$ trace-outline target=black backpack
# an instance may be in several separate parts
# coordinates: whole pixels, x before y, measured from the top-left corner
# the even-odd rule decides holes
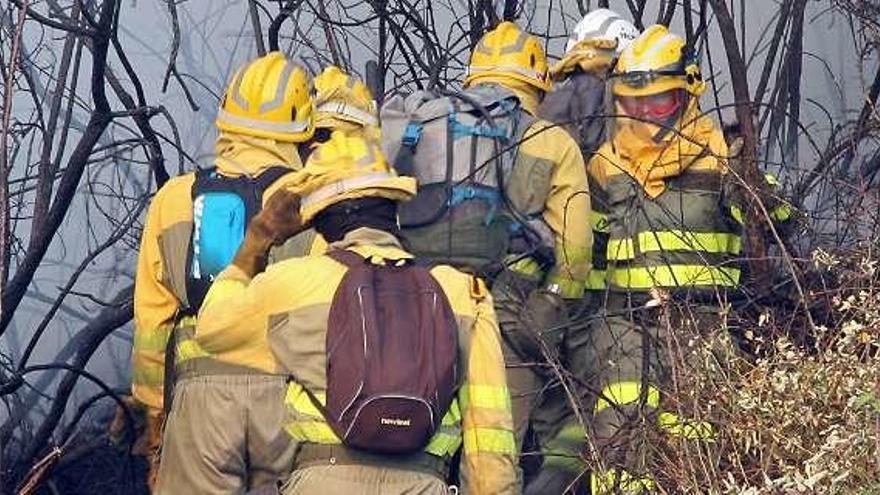
[[[348,447],[385,454],[413,453],[425,447],[439,427],[456,393],[458,384],[458,332],[456,319],[443,289],[425,266],[410,260],[386,260],[383,266],[350,251],[332,250],[328,256],[349,267],[334,296],[329,314],[326,347],[327,400],[325,406],[318,405],[332,429]]]
[[[193,215],[193,229],[191,241],[188,246],[186,268],[186,285],[188,306],[183,313],[192,315],[197,313],[215,277],[229,265],[242,242],[249,220],[261,210],[264,191],[279,178],[292,170],[286,167],[276,166],[267,169],[255,178],[245,176],[229,177],[221,175],[213,168],[198,170],[192,187]]]

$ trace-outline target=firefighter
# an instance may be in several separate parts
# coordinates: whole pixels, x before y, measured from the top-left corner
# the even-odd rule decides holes
[[[621,54],[612,74],[611,85],[617,117],[609,139],[590,160],[589,172],[607,200],[607,275],[608,294],[603,318],[594,325],[590,336],[597,397],[593,404],[593,439],[597,447],[601,467],[591,474],[592,494],[649,492],[658,488],[650,471],[652,454],[645,428],[659,427],[661,432],[700,441],[710,441],[715,434],[713,425],[677,416],[675,411],[663,410],[662,391],[670,381],[670,340],[686,340],[715,334],[729,339],[720,317],[740,287],[743,219],[728,166],[729,151],[723,135],[711,118],[700,111],[699,98],[706,88],[696,56],[684,40],[660,25],[650,26]],[[718,354],[735,354],[735,346],[729,345]],[[773,208],[774,216],[784,215],[788,207]]]
[[[589,159],[604,142],[609,116],[614,113],[606,86],[608,78],[619,55],[640,33],[635,26],[613,11],[603,8],[590,11],[576,25],[566,45],[566,55],[549,70],[555,86],[540,104],[539,113],[541,117],[564,127],[577,141],[585,159]],[[561,493],[567,489],[578,491],[586,484],[584,454],[587,445],[584,418],[589,416],[571,409],[585,407],[582,403],[572,403],[563,387],[558,386],[546,390],[540,407],[554,426],[541,446],[543,460],[539,474],[529,482],[525,493]],[[605,296],[605,252],[607,244],[607,202],[592,176],[588,176],[591,203],[590,222],[593,234],[592,265],[585,287],[584,302],[572,313],[572,319],[582,330],[570,332],[569,340],[573,348],[586,349],[589,336],[587,329],[601,307]],[[591,381],[584,367],[588,360],[583,352],[581,358],[567,362],[568,367],[583,383]],[[585,396],[589,391],[580,391],[579,397]]]
[[[306,71],[277,51],[251,61],[236,73],[225,94],[217,118],[216,167],[172,178],[157,192],[148,212],[141,241],[135,287],[135,333],[132,360],[132,394],[147,407],[154,455],[150,470],[150,486],[160,492],[235,493],[269,483],[290,470],[295,446],[280,430],[284,411],[282,407],[256,409],[253,404],[276,404],[286,385],[284,376],[278,374],[268,349],[252,348],[248,359],[234,365],[217,360],[192,340],[197,311],[214,274],[228,263],[244,233],[244,218],[258,210],[276,178],[302,167],[300,153],[314,131],[310,78]],[[158,467],[159,433],[166,409],[169,413],[161,451],[162,463]],[[221,424],[210,419],[226,418]],[[217,414],[206,418],[206,410]],[[170,399],[175,382],[173,406]],[[229,451],[241,453],[230,458]],[[194,450],[199,443],[207,448]]]
[[[536,117],[539,103],[551,87],[545,53],[539,41],[511,22],[503,22],[483,37],[472,53],[464,86],[471,91],[489,88],[512,92],[532,122],[514,149],[516,157],[505,193],[514,207],[526,216],[524,229],[533,228],[539,232],[550,258],[537,256],[533,247],[525,247],[516,238],[511,246],[505,269],[494,280],[492,289],[502,333],[518,448],[523,450],[531,430],[539,446],[544,444],[559,427],[558,408],[540,406],[543,391],[558,386],[560,375],[554,371],[556,363],[566,366],[582,353],[574,328],[567,326],[566,305],[581,299],[589,270],[592,240],[589,225],[590,197],[587,190],[586,169],[576,142],[561,128]]]
[[[285,400],[289,413],[287,431],[300,446],[293,472],[282,491],[287,494],[336,493],[406,493],[447,494],[446,477],[452,455],[463,445],[462,479],[469,494],[515,494],[515,445],[512,430],[511,410],[498,329],[490,295],[480,279],[445,266],[433,266],[429,272],[442,289],[454,315],[459,351],[454,354],[463,379],[431,440],[416,453],[388,455],[375,451],[390,448],[391,437],[357,448],[350,446],[348,433],[333,428],[326,412],[334,383],[327,378],[331,370],[350,363],[336,363],[326,344],[331,327],[345,322],[331,318],[348,269],[331,254],[338,250],[356,254],[363,263],[392,263],[400,267],[412,256],[403,248],[398,237],[397,204],[415,195],[415,179],[397,176],[387,164],[377,142],[337,131],[311,155],[304,170],[285,179],[285,187],[252,222],[245,239],[231,266],[218,277],[199,316],[196,339],[200,346],[223,359],[235,360],[251,346],[267,342],[291,378]],[[330,243],[330,254],[280,261],[264,270],[267,249],[310,224]],[[365,356],[383,354],[381,348],[364,347]],[[355,434],[369,434],[378,424],[372,423]],[[387,421],[409,427],[409,422],[395,419]],[[394,377],[399,380],[417,379],[418,372],[411,377]],[[420,322],[409,322],[414,331]]]

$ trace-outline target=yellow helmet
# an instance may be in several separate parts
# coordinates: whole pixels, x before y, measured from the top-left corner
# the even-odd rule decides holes
[[[315,127],[345,130],[347,122],[362,127],[379,127],[379,121],[376,103],[370,91],[364,83],[355,77],[344,72],[339,67],[330,66],[314,79],[316,94],[314,102],[316,114],[315,119]]]
[[[537,38],[523,31],[514,23],[505,21],[484,35],[472,53],[468,69],[468,74],[464,81],[464,86],[468,87],[484,78],[495,77],[509,77],[526,83],[546,92],[552,88],[548,75],[548,63],[543,47]]]
[[[398,176],[387,162],[378,143],[362,136],[347,134],[341,131],[334,131],[329,140],[319,145],[310,155],[304,168],[283,178],[284,187],[301,196],[301,215],[304,223],[311,221],[315,216],[326,208],[341,201],[369,197],[381,197],[398,201],[410,200],[417,192],[417,184],[415,178]]]
[[[705,90],[705,86],[698,62],[687,47],[684,39],[677,35],[670,33],[666,27],[661,25],[653,25],[648,28],[621,53],[614,70],[612,92],[619,96],[645,96],[661,93],[675,89],[683,89],[695,96],[701,95]]]
[[[303,142],[312,137],[314,126],[311,78],[303,67],[291,61],[281,52],[274,51],[249,63],[237,71],[222,99],[216,122],[217,127],[224,131],[287,142]]]

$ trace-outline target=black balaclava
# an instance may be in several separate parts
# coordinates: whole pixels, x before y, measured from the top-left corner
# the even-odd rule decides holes
[[[399,233],[397,218],[397,203],[390,199],[374,197],[368,197],[343,201],[330,206],[319,213],[313,220],[313,226],[324,238],[328,242],[336,242],[340,240],[349,232],[358,228],[365,227],[381,230],[395,235]]]

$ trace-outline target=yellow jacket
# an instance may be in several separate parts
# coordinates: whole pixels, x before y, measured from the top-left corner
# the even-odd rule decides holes
[[[148,211],[142,235],[135,282],[134,309],[135,326],[132,359],[132,393],[135,399],[147,406],[156,409],[162,409],[165,369],[165,351],[173,326],[192,329],[194,322],[192,318],[177,319],[179,311],[186,306],[186,255],[193,231],[192,187],[195,179],[194,172],[170,179],[157,193]],[[269,167],[279,165],[286,166],[294,170],[302,167],[294,145],[222,132],[217,141],[217,170],[224,175],[237,176],[243,173],[257,175]],[[300,238],[272,255],[277,258],[309,252],[310,238]],[[201,355],[200,350],[188,343],[182,348],[183,353]],[[276,186],[271,186],[264,194],[264,201],[270,197]],[[259,369],[271,369],[267,364]]]
[[[265,346],[267,341],[284,363],[295,363],[296,369],[285,370],[299,380],[290,384],[285,401],[291,414],[287,430],[296,441],[326,444],[341,443],[304,391],[303,385],[320,400],[326,400],[326,340],[327,320],[334,295],[346,271],[346,267],[326,256],[314,255],[277,262],[252,279],[234,265],[222,272],[212,286],[202,307],[196,331],[196,340],[202,348],[224,361],[248,360],[253,348]],[[437,456],[451,457],[462,443],[464,448],[462,475],[470,494],[514,494],[516,484],[514,443],[510,400],[500,342],[500,335],[491,297],[479,280],[447,266],[437,266],[430,271],[446,293],[459,325],[463,383],[440,428],[425,450]],[[341,241],[331,244],[332,248],[352,249],[362,255],[394,259],[409,257],[394,236],[377,230],[362,228],[351,232]]]
[[[510,197],[529,198],[524,205],[515,205],[527,214],[540,213],[552,233],[555,245],[556,267],[547,279],[547,284],[558,284],[564,298],[579,298],[583,293],[585,282],[589,273],[592,253],[592,232],[589,219],[591,206],[587,180],[587,170],[579,146],[564,129],[539,118],[526,132],[519,148],[514,173],[528,173],[528,180],[518,181],[529,190],[518,193],[509,191]],[[515,93],[526,111],[533,116],[537,114],[538,94],[531,86],[508,78],[500,78],[490,81]]]
[[[589,169],[592,178],[607,201],[606,229],[608,233],[606,282],[613,292],[645,292],[655,287],[671,289],[713,289],[739,286],[742,228],[734,216],[727,189],[727,148],[721,132],[708,117],[700,115],[694,100],[675,132],[665,132],[661,138],[651,138],[660,128],[645,123],[625,121],[591,159]]]

